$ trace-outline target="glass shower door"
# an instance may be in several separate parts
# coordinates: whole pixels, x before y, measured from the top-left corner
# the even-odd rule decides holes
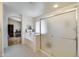
[[[62,57],[65,56],[69,57],[67,56],[71,57],[72,56],[76,56],[76,11],[75,10],[68,12],[64,13],[51,17],[43,19],[40,21],[42,22],[42,20],[46,20],[45,21],[46,23],[47,33],[43,34],[42,33],[41,31],[41,49],[46,52],[52,56],[58,56],[56,57],[60,56]]]

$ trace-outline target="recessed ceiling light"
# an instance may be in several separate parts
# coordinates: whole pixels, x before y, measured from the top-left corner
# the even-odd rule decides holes
[[[52,7],[57,8],[59,6],[56,4]]]

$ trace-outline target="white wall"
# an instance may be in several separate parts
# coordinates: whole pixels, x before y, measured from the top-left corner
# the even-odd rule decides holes
[[[28,39],[32,41],[33,41],[33,38],[34,34],[33,34],[30,36],[25,30],[27,29],[27,25],[30,25],[34,28],[33,18],[32,17],[24,16],[22,18],[22,39],[25,39],[23,40]]]
[[[4,11],[3,16],[3,25],[4,23],[3,28],[3,44],[4,48],[8,47],[8,17],[13,16],[18,16],[18,13],[12,9],[10,8],[9,10],[6,6],[6,5],[3,4],[3,13]]]
[[[2,2],[0,2],[0,56],[2,56],[2,38],[3,34],[2,36],[3,26],[3,8],[2,10],[3,6],[2,8]]]
[[[77,27],[78,33],[77,31],[78,36],[77,34],[78,40],[78,58],[79,56],[79,4],[78,2],[78,5],[77,14],[78,12],[77,17],[77,23],[78,29]]]

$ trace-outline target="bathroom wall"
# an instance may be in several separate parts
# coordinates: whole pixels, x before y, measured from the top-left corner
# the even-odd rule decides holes
[[[2,56],[2,50],[3,52],[2,47],[2,38],[3,34],[2,36],[3,28],[3,9],[2,4],[4,3],[0,2],[0,56]]]
[[[78,5],[77,14],[78,12],[77,17],[78,21],[77,19],[78,22],[77,23],[78,29],[77,27],[78,33],[77,31],[78,36],[77,34],[78,40],[78,54],[77,52],[79,58],[79,2]]]
[[[34,41],[33,40],[34,33],[31,33],[31,34],[28,32],[26,32],[26,30],[29,31],[28,30],[27,26],[30,25],[31,25],[32,28],[34,28],[33,18],[31,17],[25,16],[27,17],[23,16],[22,19],[22,37],[23,41],[26,40]]]

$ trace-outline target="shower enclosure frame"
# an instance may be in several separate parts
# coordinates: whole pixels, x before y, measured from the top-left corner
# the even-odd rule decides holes
[[[76,42],[76,57],[78,57],[78,31],[77,26],[78,28],[77,22],[78,18],[77,17],[78,16],[77,13],[77,8],[78,10],[77,6],[75,7],[62,12],[59,12],[59,13],[48,17],[40,18],[40,51],[41,51],[46,54],[48,55],[50,55],[45,52],[41,50],[41,20],[45,19],[56,16],[60,15],[74,11],[76,12],[75,16],[76,15],[76,40],[75,38]]]

